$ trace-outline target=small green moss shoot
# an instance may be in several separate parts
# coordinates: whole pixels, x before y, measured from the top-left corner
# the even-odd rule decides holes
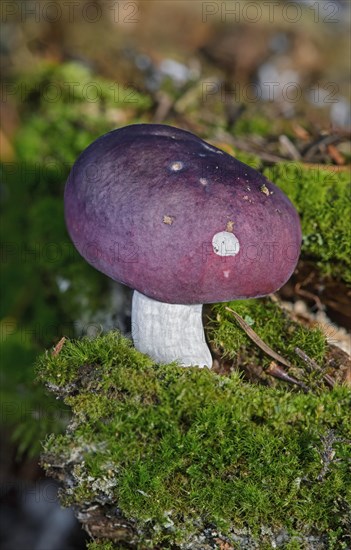
[[[230,536],[231,529],[245,527],[259,542],[261,525],[268,525],[273,529],[285,528],[292,533],[327,532],[338,533],[337,540],[343,540],[351,503],[351,483],[347,461],[347,440],[351,438],[349,416],[351,393],[345,386],[310,394],[245,383],[236,371],[229,376],[221,376],[208,369],[184,368],[174,365],[155,365],[149,358],[135,350],[129,341],[115,331],[97,338],[66,342],[58,356],[47,355],[41,356],[37,366],[38,377],[65,400],[72,410],[73,421],[65,434],[50,436],[45,443],[44,466],[49,472],[52,464],[63,461],[72,468],[73,485],[64,489],[63,504],[80,506],[92,503],[109,503],[119,507],[124,516],[137,520],[142,538],[146,537],[150,549],[154,544],[168,549],[173,544],[185,544],[204,527],[211,525]],[[321,470],[322,439],[331,429],[336,433],[335,457],[322,480],[317,480]],[[110,542],[98,542],[89,549],[113,550]]]

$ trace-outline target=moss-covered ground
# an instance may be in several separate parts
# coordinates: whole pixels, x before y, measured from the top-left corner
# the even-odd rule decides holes
[[[141,92],[101,77],[80,61],[59,63],[42,61],[13,83],[16,91],[12,99],[18,106],[21,123],[13,143],[13,158],[1,165],[0,179],[4,188],[3,201],[2,232],[7,236],[2,248],[3,260],[1,268],[2,299],[0,308],[2,337],[1,341],[4,375],[1,390],[1,399],[11,405],[10,420],[18,425],[16,433],[22,450],[38,451],[39,441],[47,432],[62,428],[62,422],[57,422],[57,418],[64,418],[64,413],[56,413],[55,402],[45,397],[40,386],[33,384],[32,364],[37,354],[59,340],[63,334],[74,337],[82,333],[78,326],[87,326],[109,307],[109,288],[107,279],[88,265],[76,252],[66,232],[63,213],[63,189],[70,167],[82,150],[100,135],[119,126],[139,122],[152,122],[154,100],[148,92]],[[311,259],[320,270],[344,281],[350,281],[351,266],[350,231],[351,206],[348,173],[321,166],[315,169],[296,163],[279,164],[268,167],[255,155],[231,147],[225,141],[215,144],[263,172],[282,188],[294,203],[301,217],[303,232],[302,259]],[[238,122],[232,134],[239,135],[271,134],[281,119],[274,120],[251,108]],[[210,140],[216,136],[217,126],[224,127],[223,106],[218,98],[218,124],[202,124],[201,92],[187,114],[189,122],[204,128],[198,135]],[[42,409],[44,401],[52,414],[43,416],[49,421],[33,423],[28,411]],[[163,122],[182,126],[173,114]],[[289,135],[289,123],[285,121],[284,131]]]
[[[260,365],[263,372],[267,369],[272,361],[272,358],[263,352],[237,323],[233,315],[226,307],[235,310],[262,340],[291,364],[289,372],[305,380],[310,387],[319,387],[322,382],[324,361],[327,345],[324,334],[317,328],[312,329],[292,320],[291,316],[279,306],[277,302],[270,298],[237,301],[215,304],[210,309],[207,330],[211,344],[221,358],[232,363],[235,368],[240,368],[246,365]],[[305,370],[306,365],[296,352],[296,348],[302,349],[309,357],[313,357],[317,364],[321,366],[321,371],[316,370],[310,374]]]
[[[45,443],[44,466],[51,474],[59,462],[70,470],[71,482],[63,488],[63,503],[79,507],[113,504],[138,526],[140,548],[171,548],[172,544],[189,546],[209,526],[232,544],[236,530],[244,529],[261,548],[269,548],[269,538],[262,534],[264,526],[274,533],[286,530],[286,544],[294,544],[313,533],[324,534],[330,544],[324,548],[347,548],[351,506],[351,480],[349,468],[351,429],[349,420],[351,393],[346,386],[336,386],[331,390],[321,387],[306,393],[284,387],[275,388],[246,383],[236,371],[225,377],[207,369],[183,368],[173,365],[157,365],[134,349],[129,342],[116,331],[97,338],[66,342],[59,354],[42,356],[37,365],[38,377],[72,409],[72,421],[65,434],[49,437]],[[291,336],[291,347],[301,339],[313,359],[323,361],[324,346],[320,332],[308,337],[301,331]],[[228,346],[244,344],[245,337],[226,326],[222,333],[214,328],[216,338],[223,338]],[[256,330],[264,320],[261,304],[255,311],[252,305],[246,309],[246,320],[250,322],[262,314]],[[284,345],[290,338],[282,323],[277,344],[281,351],[292,353]],[[90,548],[108,549],[121,547],[97,541]],[[271,308],[272,324],[281,322]],[[243,315],[243,306],[237,305]]]
[[[60,460],[70,471],[70,482],[63,489],[64,502],[79,507],[91,504],[119,506],[125,517],[135,519],[140,530],[140,544],[168,548],[173,544],[192,545],[196,536],[212,526],[233,544],[234,533],[244,529],[261,548],[271,548],[272,542],[261,529],[286,530],[290,537],[283,548],[304,548],[299,536],[323,532],[327,549],[350,547],[350,482],[347,441],[350,437],[350,390],[337,384],[331,391],[325,384],[322,371],[309,372],[294,350],[297,345],[323,369],[327,367],[326,356],[327,345],[322,334],[297,325],[271,300],[252,300],[230,304],[269,346],[293,363],[290,373],[309,387],[308,393],[279,381],[272,384],[266,373],[272,360],[253,344],[222,303],[211,308],[207,331],[212,346],[234,369],[224,376],[212,371],[180,368],[174,365],[157,366],[133,349],[128,341],[115,332],[90,340],[67,340],[58,356],[43,355],[38,364],[39,383],[33,384],[32,364],[38,351],[51,345],[63,335],[75,336],[77,319],[88,324],[100,308],[108,309],[108,280],[86,264],[71,247],[64,225],[62,197],[65,177],[80,152],[98,136],[114,128],[136,122],[152,122],[153,101],[149,93],[141,93],[99,77],[80,62],[59,64],[44,62],[20,81],[18,102],[22,121],[14,143],[14,161],[3,164],[1,176],[5,188],[3,230],[9,237],[5,244],[2,271],[2,355],[5,375],[1,390],[2,402],[11,404],[10,420],[17,424],[16,436],[22,450],[37,451],[37,442],[48,433],[62,431],[71,413],[70,425],[65,434],[49,436],[45,444],[46,468],[51,474]],[[302,259],[312,260],[322,273],[350,283],[351,245],[349,220],[351,213],[349,174],[326,166],[312,167],[296,163],[283,163],[267,166],[259,157],[224,144],[215,143],[262,172],[284,190],[299,211],[303,233]],[[271,134],[275,126],[269,118],[250,111],[233,130],[236,135]],[[197,100],[187,116],[205,139],[215,138],[217,127],[202,123]],[[235,369],[259,365],[261,384],[248,384]],[[116,543],[98,540],[90,545],[91,550],[116,550]],[[61,407],[41,389],[44,383],[64,400]],[[92,100],[87,91],[92,82],[96,84],[100,96]],[[182,125],[173,113],[164,123]],[[56,94],[54,102],[47,95],[50,91]]]

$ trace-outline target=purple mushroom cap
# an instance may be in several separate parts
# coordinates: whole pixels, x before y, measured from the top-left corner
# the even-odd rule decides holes
[[[189,132],[168,125],[136,124],[109,132],[92,143],[80,156],[72,168],[65,188],[65,213],[67,227],[73,242],[82,256],[96,268],[115,280],[123,283],[145,295],[161,302],[183,304],[199,304],[262,296],[276,291],[289,279],[297,263],[301,242],[301,232],[298,213],[283,192],[258,172]]]

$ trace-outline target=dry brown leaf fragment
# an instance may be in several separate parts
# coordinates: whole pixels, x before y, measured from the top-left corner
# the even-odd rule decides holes
[[[226,225],[226,231],[229,232],[233,232],[234,226],[234,221],[230,220],[229,220]]]
[[[219,538],[214,539],[214,540],[218,545],[218,549],[221,550],[234,550],[234,547],[232,546],[227,542],[226,542]]]
[[[60,352],[61,351],[64,344],[66,340],[66,337],[62,337],[60,340],[53,349],[51,356],[57,356]]]
[[[297,138],[302,139],[300,140],[306,141],[310,139],[310,135],[308,131],[300,125],[296,123],[294,123],[292,127],[293,131]]]
[[[168,215],[164,215],[163,218],[163,223],[165,223],[167,225],[172,225],[173,221],[173,217]]]
[[[332,144],[331,144],[327,146],[327,150],[329,155],[334,162],[338,165],[344,165],[346,161],[345,162],[345,158],[339,150]]]
[[[265,184],[263,184],[262,186],[261,184],[260,191],[267,196],[271,195],[270,194],[269,190]]]

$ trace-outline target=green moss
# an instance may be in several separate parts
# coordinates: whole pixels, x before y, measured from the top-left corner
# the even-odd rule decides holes
[[[281,188],[289,197],[297,209],[301,218],[303,237],[302,256],[316,262],[322,273],[351,282],[351,228],[348,222],[351,218],[351,199],[349,174],[345,172],[332,171],[321,166],[317,169],[308,169],[297,163],[281,163],[264,170],[264,174]]]
[[[107,541],[95,542],[96,541],[87,544],[87,550],[115,550],[116,548],[116,546],[111,542]]]
[[[305,365],[296,353],[294,348],[298,347],[323,367],[326,348],[325,335],[317,328],[312,330],[298,323],[292,321],[291,317],[276,303],[267,298],[265,299],[255,299],[216,304],[212,306],[208,329],[208,336],[213,346],[219,350],[221,356],[230,360],[238,367],[248,364],[260,365],[264,368],[268,367],[273,359],[265,354],[249,337],[236,321],[232,313],[225,308],[228,306],[236,311],[252,328],[262,340],[274,350],[292,363],[296,372],[288,371],[304,379],[313,386],[320,383],[321,374],[317,372],[310,376],[305,370]]]
[[[25,122],[19,131],[16,140],[16,146],[19,157],[23,160],[33,163],[37,162],[44,165],[50,163],[68,170],[82,150],[88,146],[94,139],[118,126],[119,113],[130,112],[129,118],[137,118],[151,107],[152,102],[148,95],[139,93],[127,86],[101,78],[79,63],[72,62],[61,65],[43,64],[36,71],[25,76],[16,84],[22,105],[22,116]],[[126,124],[128,120],[124,114],[124,118]]]
[[[267,117],[256,113],[253,117],[250,109],[247,115],[245,112],[237,121],[235,127],[235,135],[255,135],[266,136],[271,135],[272,131],[272,121]]]
[[[262,167],[262,162],[260,158],[256,155],[247,152],[241,151],[237,150],[239,151],[236,151],[234,156],[239,160],[244,163],[253,168],[259,171]]]
[[[15,160],[1,166],[0,177],[3,191],[2,233],[7,236],[1,247],[2,260],[1,271],[2,298],[0,308],[2,323],[1,351],[4,367],[4,375],[1,386],[0,395],[9,410],[2,419],[5,423],[20,425],[15,434],[22,450],[29,448],[33,454],[40,450],[40,442],[50,421],[49,432],[54,429],[55,417],[62,418],[54,400],[43,395],[42,387],[33,385],[33,359],[40,351],[56,343],[64,335],[77,336],[79,326],[90,325],[109,303],[109,280],[89,265],[78,255],[66,231],[63,210],[63,196],[64,184],[72,164],[84,148],[100,135],[118,126],[137,121],[152,103],[148,94],[141,94],[121,84],[105,80],[76,61],[59,65],[52,63],[39,63],[35,70],[20,76],[14,84],[15,93],[11,99],[16,102],[21,120],[15,139]],[[44,402],[49,412],[45,414],[42,410]],[[58,421],[56,426],[62,430],[62,422]]]
[[[73,485],[64,491],[64,504],[108,503],[119,507],[125,517],[135,519],[143,536],[168,549],[172,543],[186,543],[209,524],[229,537],[232,528],[245,527],[260,541],[260,526],[269,525],[274,529],[285,528],[303,534],[315,529],[320,533],[339,529],[338,541],[345,535],[344,523],[349,513],[351,484],[348,472],[346,439],[351,437],[348,419],[351,395],[347,387],[336,387],[331,391],[307,394],[247,384],[235,373],[226,378],[206,369],[183,368],[172,365],[158,365],[132,348],[130,342],[115,332],[92,340],[68,341],[56,357],[45,355],[40,359],[37,369],[39,378],[65,398],[73,413],[73,422],[65,435],[49,437],[45,445],[46,467],[62,459],[72,466]],[[317,480],[321,470],[322,439],[331,429],[336,433],[335,457],[322,481]]]
[[[108,280],[87,264],[79,255],[69,240],[64,223],[62,198],[65,179],[61,170],[27,162],[19,162],[2,167],[1,176],[4,186],[3,215],[1,225],[2,233],[8,237],[1,245],[2,258],[1,275],[2,298],[0,308],[2,337],[0,342],[3,372],[0,394],[2,402],[9,404],[11,411],[2,418],[5,423],[20,426],[13,432],[21,451],[29,450],[33,454],[40,452],[40,442],[46,431],[53,431],[55,423],[58,429],[62,429],[61,414],[54,399],[45,396],[42,387],[33,383],[33,360],[41,350],[59,341],[63,334],[70,336],[76,335],[76,319],[90,318],[107,303]],[[63,292],[60,288],[60,280],[67,285]]]

